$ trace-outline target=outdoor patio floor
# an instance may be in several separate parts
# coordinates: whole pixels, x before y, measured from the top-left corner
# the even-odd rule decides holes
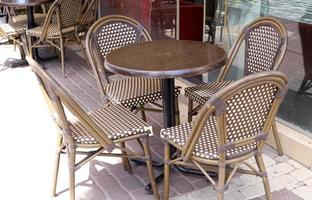
[[[54,157],[56,144],[55,140],[56,129],[48,111],[34,75],[28,66],[16,68],[10,68],[0,71],[0,89],[1,93],[0,104],[0,131],[2,138],[2,143],[0,147],[2,162],[0,166],[0,176],[2,181],[0,199],[51,199],[50,193]],[[123,170],[120,159],[97,157],[76,172],[76,200],[98,200],[111,199],[115,200],[138,199],[154,199],[151,195],[145,194],[144,185],[148,182],[145,166],[133,166],[133,174],[129,174]],[[264,150],[264,158],[270,180],[274,200],[287,199],[291,200],[304,199],[312,199],[312,170],[308,169],[286,156],[278,157],[275,151],[270,147],[266,146]],[[82,52],[68,50],[66,56],[67,78],[63,78],[57,59],[43,63],[49,71],[81,105],[85,110],[90,111],[98,108],[101,104],[101,99],[92,74],[83,58],[77,55]],[[171,195],[172,199],[188,200],[215,199],[215,192],[203,176],[189,175],[173,171],[171,178]],[[264,190],[260,178],[248,175],[236,175],[226,192],[225,199],[233,200],[254,199],[264,199]],[[158,137],[162,124],[162,114],[147,113],[148,121],[154,128],[154,136],[150,141],[154,161],[162,159],[163,147]],[[68,185],[66,157],[64,155],[61,160],[58,188],[59,194],[54,200],[68,199]],[[0,63],[4,62],[8,57],[18,57],[18,52],[14,52],[12,46],[2,46],[0,50]],[[186,106],[186,100],[180,95],[180,109],[182,122],[185,122]],[[160,169],[155,168],[156,174],[160,173]],[[159,189],[162,194],[162,184],[159,184]],[[131,148],[135,148],[134,144],[130,144]]]

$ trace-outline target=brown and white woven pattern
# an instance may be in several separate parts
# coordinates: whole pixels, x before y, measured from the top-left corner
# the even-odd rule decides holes
[[[234,81],[219,81],[221,82],[217,82],[206,84],[202,84],[191,87],[189,87],[185,88],[185,96],[190,99],[200,104],[205,104],[215,93],[233,82]]]
[[[127,22],[119,21],[112,21],[105,24],[99,29],[98,29],[96,33],[94,33],[93,40],[96,41],[96,44],[100,52],[104,57],[110,52],[120,47],[124,46],[138,42],[140,42],[142,38],[141,36],[141,32],[144,28],[140,26],[136,27],[131,24]]]
[[[125,137],[142,133],[146,133],[151,130],[151,126],[142,120],[138,118],[121,105],[108,105],[98,110],[91,112],[89,116],[96,124],[100,128],[106,133],[109,138],[113,140]],[[72,131],[73,137],[78,144],[97,144],[96,140],[79,121],[75,123],[72,123],[70,127]],[[149,134],[153,134],[150,131]]]
[[[217,125],[216,118],[213,116],[208,119],[203,131],[195,146],[193,154],[195,156],[205,159],[217,160],[219,158],[218,151],[218,144]],[[194,122],[189,123],[185,123],[181,125],[161,130],[161,138],[177,145],[182,149],[186,143],[188,139],[191,132],[192,127],[194,126]],[[226,155],[228,159],[231,159],[241,155],[253,151],[256,147],[255,143],[247,145],[230,149],[227,150]]]
[[[246,45],[245,56],[245,70],[244,72],[246,75],[264,71],[272,70],[274,66],[275,59],[280,49],[282,43],[282,39],[280,34],[274,26],[268,25],[262,25],[249,30],[245,39]]]
[[[47,33],[47,37],[55,37],[60,35],[60,30],[58,24],[50,24],[48,27]],[[26,31],[27,35],[39,37],[42,35],[44,28],[44,26],[37,26],[37,27],[30,29]],[[62,34],[66,34],[71,33],[75,31],[75,27],[73,26],[71,27],[67,27],[69,28],[62,29]]]
[[[3,36],[19,35],[24,33],[27,30],[28,26],[27,20],[24,20],[25,15],[19,15],[14,17],[19,19],[18,20],[17,22],[13,22],[2,24],[0,24],[0,34]],[[44,20],[45,20],[44,17],[36,17],[35,20],[36,23],[39,24],[43,24]]]
[[[27,15],[16,15],[18,16],[13,16],[12,18],[12,22],[17,23],[15,22],[19,22],[27,25],[28,21],[27,23]],[[46,14],[40,13],[36,13],[34,14],[35,22],[35,23],[40,25],[43,24],[46,17]]]
[[[118,80],[106,85],[104,89],[106,94],[109,98],[111,102],[116,103],[120,103],[126,107],[130,107],[143,105],[147,103],[156,101],[162,99],[162,80],[155,78],[147,78],[141,77],[139,78],[129,78]],[[175,87],[175,94],[177,97],[180,93],[180,87]]]
[[[60,9],[61,25],[63,27],[68,27],[76,25],[79,19],[82,6],[81,4],[81,0],[61,0],[59,1],[60,5]]]
[[[275,96],[277,89],[276,87],[269,83],[267,84],[263,84],[255,87],[251,87],[237,94],[227,101],[226,118],[226,128],[228,137],[228,141],[235,141],[243,139],[249,137],[253,136],[261,132],[269,111],[272,105],[273,100]]]

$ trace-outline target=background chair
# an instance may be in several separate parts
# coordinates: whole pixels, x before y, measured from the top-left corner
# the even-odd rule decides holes
[[[7,14],[8,18],[8,22],[3,24],[0,24],[0,36],[8,38],[8,39],[13,41],[15,45],[17,45],[20,51],[21,57],[23,60],[25,57],[25,53],[23,47],[24,45],[25,47],[25,42],[23,42],[21,37],[24,34],[28,27],[27,17],[26,14],[19,14],[22,12],[26,12],[26,8],[24,7],[20,7],[16,8],[12,7],[3,7],[4,13]],[[41,7],[42,12],[40,13],[35,13],[34,16],[36,24],[43,24],[44,21],[46,16],[45,6],[43,4]]]
[[[27,30],[26,33],[28,37],[28,41],[30,48],[29,52],[32,53],[32,48],[38,48],[42,47],[51,46],[51,45],[60,51],[61,68],[65,77],[65,66],[64,59],[66,41],[71,37],[75,37],[81,46],[81,40],[77,34],[77,30],[79,23],[79,19],[82,6],[80,0],[55,0],[51,6],[47,14],[46,20],[42,26],[38,26],[32,29]],[[31,38],[32,37],[36,38],[35,42],[32,45]],[[49,43],[44,45],[43,42]]]
[[[149,146],[149,137],[152,133],[152,127],[148,124],[138,118],[121,105],[113,106],[108,104],[99,109],[87,114],[82,109],[64,90],[60,85],[56,83],[38,63],[28,56],[27,61],[29,62],[39,81],[43,93],[60,133],[58,138],[57,149],[57,153],[55,161],[55,168],[52,192],[54,197],[56,194],[56,190],[60,158],[60,153],[67,153],[69,168],[69,191],[71,200],[75,200],[75,171],[92,159],[99,155],[124,158],[126,168],[130,174],[132,171],[128,158],[138,158],[146,161],[148,173],[152,186],[155,199],[159,199],[159,195],[156,183],[154,177]],[[127,148],[125,143],[131,140],[137,140],[142,148],[142,152],[135,152]],[[87,155],[82,159],[76,162],[76,154]],[[73,118],[67,117],[68,112],[64,112],[65,109],[74,116],[74,120],[68,120]],[[117,149],[122,153],[111,153]]]
[[[188,121],[192,122],[192,116],[196,115],[200,109],[211,97],[214,93],[233,82],[225,80],[227,74],[243,42],[245,42],[244,74],[247,75],[269,70],[278,70],[279,67],[284,58],[287,47],[288,40],[287,39],[287,32],[283,24],[273,17],[263,17],[247,25],[240,33],[229,54],[228,61],[219,74],[216,82],[212,83],[198,85],[191,87],[185,88],[185,96],[189,98],[188,109]],[[275,122],[273,122],[272,127],[277,148],[279,156],[283,154]],[[199,104],[197,107],[193,108],[193,102]]]
[[[241,172],[256,175],[262,177],[267,199],[272,199],[267,175],[262,156],[262,150],[280,104],[287,91],[287,76],[280,72],[274,71],[270,72],[263,72],[251,75],[229,85],[222,89],[212,96],[202,108],[195,122],[187,123],[174,127],[161,130],[161,137],[165,142],[165,156],[164,160],[165,166],[164,195],[164,199],[169,199],[169,187],[170,165],[179,165],[197,168],[201,171],[212,184],[217,193],[217,199],[222,200],[224,196],[224,192],[236,172]],[[181,155],[171,159],[169,143],[181,151]],[[209,175],[206,170],[218,172],[218,182],[215,182]],[[246,162],[246,160],[254,156],[259,170]],[[243,164],[251,170],[244,170],[239,167]],[[225,176],[227,171],[228,177]]]
[[[86,51],[89,62],[90,63],[94,74],[102,97],[105,98],[114,103],[119,103],[133,110],[140,111],[142,112],[143,119],[146,120],[144,110],[155,111],[162,111],[158,109],[148,108],[144,107],[145,104],[150,103],[158,107],[162,106],[154,102],[162,99],[162,80],[154,78],[127,78],[110,82],[107,71],[105,70],[104,63],[105,56],[111,51],[126,45],[146,41],[150,41],[151,39],[150,35],[144,27],[136,21],[125,16],[117,15],[110,15],[100,19],[89,29],[86,40]],[[179,125],[178,101],[178,96],[180,92],[180,87],[175,87],[176,101],[175,99],[177,114],[176,112],[177,122]]]

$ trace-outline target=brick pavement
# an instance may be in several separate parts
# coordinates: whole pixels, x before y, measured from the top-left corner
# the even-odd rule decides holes
[[[53,142],[54,132],[52,121],[48,117],[47,111],[33,75],[28,67],[20,69],[10,69],[0,73],[0,83],[2,94],[12,100],[1,99],[1,110],[6,113],[5,118],[1,118],[2,124],[0,128],[1,133],[9,130],[14,135],[6,134],[5,141],[12,141],[19,132],[32,133],[31,138],[37,138],[37,140],[27,138],[28,134],[22,134],[26,139],[20,137],[16,144],[19,148],[12,150],[12,155],[19,155],[21,149],[25,149],[25,152],[33,153],[38,147],[42,150],[33,156],[5,157],[9,166],[1,165],[1,176],[3,181],[7,183],[0,195],[2,199],[47,199],[50,183],[52,167],[53,150],[55,146]],[[123,170],[120,160],[115,158],[105,158],[97,157],[76,172],[76,200],[133,199],[152,199],[152,196],[145,193],[143,187],[148,182],[145,166],[133,166],[133,174],[129,174]],[[264,153],[265,164],[267,168],[274,199],[289,199],[293,200],[300,199],[312,200],[312,172],[288,157],[278,157],[273,149],[266,146]],[[69,50],[67,53],[66,66],[68,70],[68,78],[64,79],[59,68],[55,67],[59,65],[57,60],[44,64],[48,69],[68,90],[73,97],[87,110],[93,110],[101,104],[98,92],[92,74],[82,59]],[[215,199],[215,193],[204,177],[179,173],[173,171],[171,193],[172,199],[186,200]],[[225,199],[265,199],[261,179],[246,175],[236,175],[226,192]],[[163,147],[158,138],[158,133],[162,125],[162,119],[161,114],[154,114],[148,113],[148,122],[154,126],[155,137],[151,138],[152,157],[157,160],[161,160]],[[55,200],[68,199],[67,183],[67,172],[66,157],[62,156],[58,188],[59,194]],[[180,112],[185,112],[185,99],[181,98]],[[14,185],[8,184],[16,177],[21,178]],[[14,126],[15,122],[22,122],[22,126]],[[16,192],[15,187],[20,190],[25,192]],[[13,106],[19,109],[7,109]],[[23,162],[23,171],[19,169]],[[162,183],[158,187],[162,192]],[[132,143],[130,148],[137,148]],[[155,168],[156,174],[161,171]],[[35,124],[37,119],[41,124]],[[30,90],[32,95],[27,95]],[[22,83],[15,80],[24,81]],[[32,113],[32,117],[27,116]],[[254,164],[253,160],[249,161]]]

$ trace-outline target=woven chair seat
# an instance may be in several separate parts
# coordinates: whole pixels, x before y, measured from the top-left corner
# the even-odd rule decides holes
[[[35,22],[39,24],[43,24],[46,17],[46,14],[40,13],[36,13],[34,14]],[[16,15],[18,16],[14,16],[13,15],[12,20],[14,23],[19,22],[21,22],[27,24],[27,15]]]
[[[17,15],[19,16],[14,17],[20,19],[13,22],[2,24],[0,24],[0,34],[4,36],[7,35],[5,36],[19,35],[24,33],[24,31],[26,31],[28,27],[27,21],[26,19],[24,20],[22,19],[26,16],[22,15]],[[45,20],[44,17],[39,17],[34,19],[37,24],[42,24],[44,21]],[[40,15],[44,15],[42,14],[37,14]]]
[[[216,119],[213,115],[208,119],[204,129],[204,131],[198,140],[194,150],[193,155],[204,159],[215,160],[219,160],[218,147],[217,124]],[[178,126],[173,127],[161,130],[161,138],[167,141],[182,150],[188,139],[191,132],[192,127],[194,126],[194,122],[189,123],[185,123]],[[255,150],[256,146],[256,143],[252,143],[244,146],[228,149],[226,153],[226,159],[232,159],[241,156]]]
[[[47,33],[47,37],[55,37],[60,35],[60,30],[57,24],[50,24],[48,27]],[[37,26],[37,27],[30,29],[26,31],[27,35],[38,37],[40,37],[42,35],[44,28],[44,26]],[[62,32],[63,35],[71,33],[74,33],[75,29],[75,28],[73,25],[72,27],[68,27],[63,29]]]
[[[126,78],[128,79],[123,79],[111,82],[111,83],[106,85],[104,89],[106,94],[111,102],[124,105],[126,107],[130,107],[143,105],[147,103],[156,101],[162,99],[162,80],[155,78]],[[175,87],[175,94],[177,97],[180,93],[180,87]]]
[[[230,84],[234,82],[232,81],[219,81],[221,82],[217,82],[206,84],[202,84],[191,87],[189,87],[185,88],[185,96],[197,103],[201,104],[205,104],[211,97],[213,95],[218,91]]]
[[[142,120],[136,117],[133,113],[129,112],[126,108],[121,105],[107,105],[107,106],[92,112],[89,114],[96,124],[98,126],[106,133],[109,138],[113,140],[123,138],[125,137],[142,133],[146,133],[147,130],[151,130],[151,126]],[[72,131],[73,137],[77,144],[87,145],[91,145],[98,144],[97,140],[96,140],[80,122],[73,122],[70,127]]]
[[[3,36],[9,36],[22,34],[27,28],[27,25],[25,25],[21,23],[8,23],[4,24],[0,24],[0,34]]]

